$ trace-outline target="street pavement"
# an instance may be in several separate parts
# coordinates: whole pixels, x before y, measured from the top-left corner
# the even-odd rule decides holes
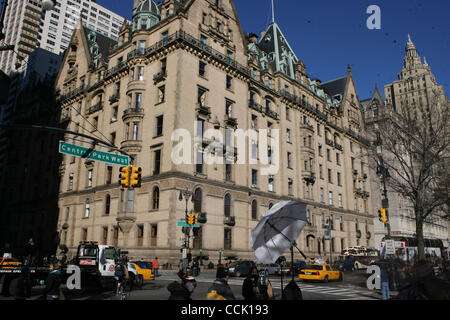
[[[366,277],[365,272],[350,272],[345,274],[344,280],[340,282],[316,283],[305,283],[296,277],[296,280],[302,292],[304,300],[380,300],[381,296],[379,292],[368,290],[365,285]],[[153,281],[146,282],[142,288],[135,289],[130,293],[129,300],[168,300],[170,294],[167,289],[167,285],[174,281],[180,281],[175,272],[164,271]],[[70,291],[62,287],[66,300],[111,300],[114,296],[113,292],[96,290],[92,291]],[[205,300],[207,292],[215,277],[215,272],[204,272],[196,278],[198,285],[192,296],[192,300]],[[235,296],[239,300],[243,300],[242,293],[242,285],[245,278],[239,278],[233,277],[229,279],[229,284]],[[273,276],[270,280],[274,290],[275,300],[281,300],[281,278]],[[37,300],[42,292],[43,287],[34,287],[31,300]],[[283,280],[284,287],[288,284],[292,277],[285,277]],[[0,296],[0,300],[12,300],[11,296],[7,298]]]

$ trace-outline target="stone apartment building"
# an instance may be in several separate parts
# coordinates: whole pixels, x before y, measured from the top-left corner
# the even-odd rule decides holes
[[[134,258],[158,256],[161,262],[178,263],[183,233],[177,223],[185,218],[186,202],[179,199],[180,191],[188,189],[193,194],[186,209],[200,215],[201,228],[195,229],[191,245],[193,256],[199,255],[200,249],[216,263],[220,250],[225,250],[222,257],[233,256],[253,259],[250,234],[262,215],[275,203],[286,200],[296,200],[308,203],[309,226],[304,229],[298,242],[300,249],[310,257],[336,257],[344,247],[359,245],[373,246],[373,210],[370,192],[366,132],[362,110],[350,67],[345,76],[328,82],[309,78],[304,64],[292,50],[276,22],[271,23],[260,39],[254,34],[244,36],[233,1],[228,0],[164,1],[158,5],[149,0],[135,1],[131,25],[123,25],[117,42],[85,27],[79,27],[72,38],[56,83],[56,88],[61,109],[61,122],[67,123],[69,130],[91,134],[109,141],[134,156],[134,163],[143,169],[143,183],[140,189],[123,190],[118,183],[119,167],[67,156],[63,160],[59,204],[59,231],[64,225],[61,240],[73,251],[80,241],[87,240],[116,245],[127,249]],[[171,159],[176,143],[171,134],[177,129],[184,129],[202,142],[191,153],[202,155],[211,139],[205,134],[208,129],[217,129],[225,136],[225,129],[252,130],[268,129],[274,138],[279,131],[279,141],[269,143],[267,154],[270,160],[278,148],[280,169],[276,174],[266,176],[262,174],[266,166],[257,161],[258,154],[266,154],[258,142],[247,138],[246,158],[256,160],[240,164],[177,164]],[[323,225],[331,224],[330,240],[325,240]],[[66,141],[89,146],[68,136]]]
[[[385,116],[395,120],[396,112],[405,106],[413,106],[417,103],[425,106],[436,102],[435,97],[447,101],[443,87],[439,86],[426,59],[420,57],[410,36],[408,36],[402,70],[398,75],[398,79],[391,83],[384,86],[385,99],[377,86],[371,99],[361,101],[364,111],[368,134],[376,141],[376,133],[379,128],[379,123]],[[410,201],[391,189],[387,183],[391,232],[393,239],[413,242],[416,234],[416,226],[414,208]],[[424,229],[425,246],[430,247],[441,247],[448,248],[448,221],[439,214],[435,214],[425,221]],[[382,180],[377,177],[377,166],[374,162],[370,167],[372,171],[371,189],[374,211],[381,207],[382,201]],[[374,222],[375,240],[375,246],[379,248],[381,242],[387,234],[386,227],[376,217]]]

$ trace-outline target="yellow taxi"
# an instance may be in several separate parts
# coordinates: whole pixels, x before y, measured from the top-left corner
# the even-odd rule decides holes
[[[153,273],[151,268],[149,268],[148,264],[144,262],[145,263],[137,262],[131,262],[131,263],[135,268],[137,272],[140,276],[142,276],[143,281],[150,281],[155,279],[155,277]]]
[[[325,264],[316,264],[312,265],[309,265],[300,271],[299,276],[300,279],[306,282],[309,281],[321,281],[326,282],[334,280],[342,281],[344,276],[343,272],[333,269],[331,265]]]
[[[0,258],[0,269],[14,269],[22,266],[24,264],[18,260],[14,258],[10,257],[11,258]]]

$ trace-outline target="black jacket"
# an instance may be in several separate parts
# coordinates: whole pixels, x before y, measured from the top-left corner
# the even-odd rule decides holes
[[[22,299],[26,299],[27,294],[26,293],[25,286],[26,286],[24,277],[25,276],[21,275],[20,276],[12,280],[9,287],[9,291],[12,296],[17,300]]]
[[[168,290],[171,294],[168,300],[191,300],[190,295],[191,297],[191,294],[186,287],[179,282],[175,281],[175,282],[170,283],[167,288]]]
[[[53,270],[55,271],[50,272],[45,283],[45,287],[43,293],[44,296],[58,296],[59,298],[60,292],[60,287],[62,279],[61,271],[57,270]]]
[[[207,300],[236,300],[236,299],[233,293],[226,280],[222,279],[217,279],[209,289],[207,295]]]
[[[257,300],[257,296],[255,292],[254,291],[255,283],[253,279],[248,277],[247,277],[244,281],[242,289],[242,294],[246,301],[247,300],[252,301]]]

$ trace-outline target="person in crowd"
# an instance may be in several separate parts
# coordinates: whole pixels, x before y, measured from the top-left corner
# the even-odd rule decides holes
[[[260,295],[259,288],[258,283],[259,285],[259,277],[258,270],[256,267],[252,267],[249,272],[245,280],[244,281],[242,288],[242,294],[245,300],[253,301],[258,300],[258,299]]]
[[[380,276],[381,280],[381,285],[383,300],[388,300],[390,299],[389,284],[389,274],[386,266],[382,264],[380,273],[381,272]]]
[[[152,263],[153,269],[153,274],[156,276],[154,277],[158,277],[159,264],[158,257],[155,257],[155,258]]]
[[[184,272],[180,270],[178,273],[178,275],[182,282],[175,281],[169,284],[167,288],[170,294],[169,300],[192,300],[191,297],[197,285],[195,278],[189,275],[184,274]]]
[[[12,296],[13,296],[15,300],[26,300],[26,298],[31,296],[31,285],[30,272],[29,268],[25,265],[21,270],[21,274],[10,282],[9,291]]]
[[[45,287],[43,291],[43,296],[45,300],[60,300],[60,287],[62,280],[62,275],[60,269],[59,271],[59,266],[58,262],[54,261],[51,261],[49,265],[50,271],[50,272],[46,280],[40,283],[45,285]]]
[[[209,289],[207,293],[207,300],[236,300],[236,299],[228,283],[228,277],[229,279],[228,270],[223,265],[217,268],[216,279],[213,284]]]

